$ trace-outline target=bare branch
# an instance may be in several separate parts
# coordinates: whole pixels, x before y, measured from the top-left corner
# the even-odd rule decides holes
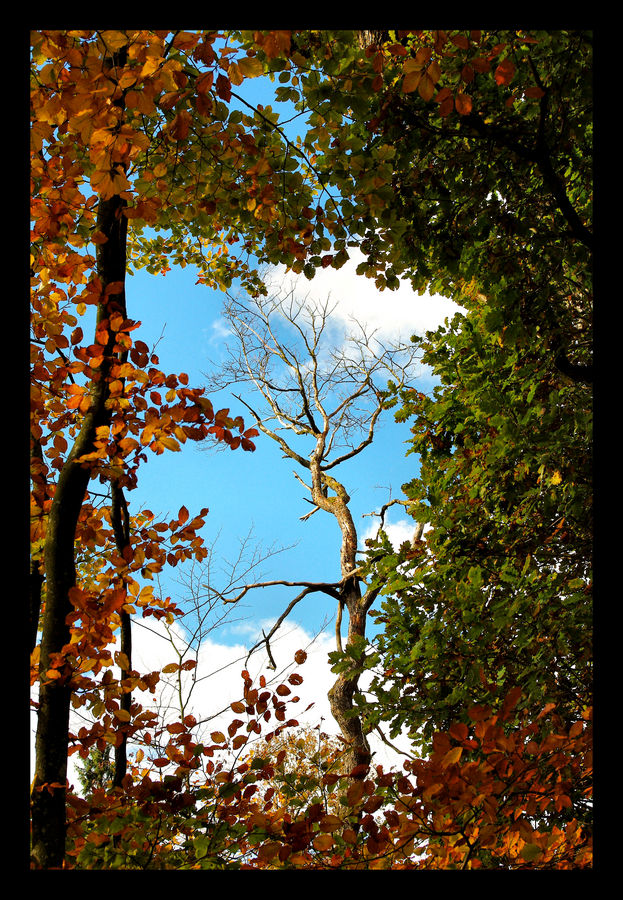
[[[262,630],[263,639],[255,644],[249,651],[247,657],[247,661],[255,650],[265,644],[268,656],[272,665],[276,670],[276,666],[270,650],[270,640],[295,606],[306,596],[316,590],[322,590],[327,593],[332,593],[324,588],[313,586],[307,586],[288,605],[284,611],[275,622],[267,636]]]
[[[341,635],[341,628],[343,609],[343,604],[340,599],[338,603],[338,607],[336,615],[335,631],[336,637],[336,645],[337,649],[340,653],[344,651],[343,650]]]
[[[260,588],[274,586],[305,587],[307,593],[316,591],[326,593],[337,599],[338,595],[337,589],[342,582],[331,583],[323,582],[272,580],[271,581],[259,582],[251,584],[245,585],[236,597],[228,598],[223,594],[218,594],[224,603],[235,603],[242,599],[250,590]]]
[[[209,377],[211,389],[220,389],[234,385],[249,384],[262,398],[264,406],[258,413],[245,401],[238,398],[253,414],[259,427],[271,438],[278,441],[285,453],[303,464],[301,454],[296,454],[281,433],[285,431],[317,441],[321,435],[324,439],[321,463],[323,471],[357,455],[371,443],[384,403],[387,379],[400,386],[408,382],[418,349],[412,344],[389,346],[380,341],[375,333],[353,319],[350,334],[332,345],[327,332],[336,304],[310,302],[298,299],[292,291],[285,296],[264,297],[242,300],[229,295],[223,313],[236,339],[228,347],[228,361]]]

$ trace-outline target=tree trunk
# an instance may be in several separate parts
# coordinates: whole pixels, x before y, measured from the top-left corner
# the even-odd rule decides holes
[[[347,742],[348,748],[344,755],[342,771],[349,775],[355,771],[352,777],[357,780],[365,778],[371,761],[370,746],[364,733],[360,717],[352,715],[354,695],[357,689],[359,676],[345,672],[340,674],[328,694],[332,714],[340,728],[343,737]],[[353,579],[347,582],[343,590],[343,605],[347,608],[349,615],[348,636],[346,646],[365,636],[366,622],[366,611],[357,580]]]
[[[336,518],[342,534],[341,553],[341,573],[344,580],[339,604],[348,611],[349,619],[347,646],[365,637],[367,610],[371,602],[362,596],[357,578],[348,576],[356,567],[357,533],[348,504],[350,498],[341,484],[321,471],[319,461],[324,453],[324,438],[320,435],[315,454],[309,463],[312,477],[312,497],[317,506],[333,514]],[[351,715],[353,708],[353,698],[357,689],[359,675],[347,672],[340,673],[328,694],[332,714],[339,727],[348,746],[343,758],[342,772],[356,779],[365,778],[371,759],[371,752],[359,717]],[[335,496],[328,496],[328,490],[334,490]]]
[[[115,335],[110,332],[102,364],[92,375],[91,404],[75,442],[60,473],[49,513],[44,551],[46,590],[40,657],[40,677],[38,722],[36,738],[36,766],[32,797],[32,855],[38,865],[45,868],[58,868],[62,866],[65,848],[65,804],[68,738],[72,672],[69,664],[62,660],[63,648],[71,641],[67,617],[73,611],[69,593],[76,583],[75,556],[75,536],[78,519],[90,478],[89,468],[76,462],[77,458],[94,451],[97,427],[109,424],[110,414],[105,405],[109,394],[109,378]],[[97,317],[98,327],[115,310],[126,316],[124,291],[106,296],[106,285],[125,280],[127,219],[122,213],[125,201],[117,196],[99,202],[97,227],[107,238],[107,242],[98,246],[97,274],[102,283],[102,294]],[[46,674],[54,663],[60,676],[50,680]]]
[[[126,548],[130,546],[130,527],[129,516],[122,487],[114,481],[111,485],[111,518],[118,552],[123,556]],[[122,609],[120,613],[121,624],[120,631],[120,651],[127,660],[127,666],[122,663],[120,681],[129,676],[129,671],[132,666],[132,646],[131,617],[129,613]],[[122,726],[118,735],[119,741],[115,748],[115,767],[113,783],[114,787],[121,787],[127,770],[127,735]],[[120,709],[129,713],[131,709],[132,697],[130,690],[120,695]]]

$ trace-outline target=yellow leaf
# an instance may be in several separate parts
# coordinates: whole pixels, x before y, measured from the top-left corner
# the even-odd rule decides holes
[[[224,743],[226,740],[225,736],[221,731],[212,732],[210,736],[212,741],[216,743]]]
[[[457,763],[461,756],[463,747],[457,746],[447,751],[443,758],[441,762],[442,768],[445,768],[453,764]]]
[[[96,660],[92,659],[87,659],[80,662],[79,670],[82,672],[90,671],[94,668],[96,664]]]
[[[144,78],[148,77],[153,74],[159,67],[163,61],[160,57],[155,56],[147,58],[141,70],[140,78]]]
[[[121,721],[126,722],[130,721],[131,715],[129,711],[122,709],[118,709],[115,714],[115,718]]]
[[[100,31],[100,36],[109,51],[116,51],[120,49],[124,46],[129,43],[128,36],[124,31],[114,30],[106,30],[101,32]]]
[[[172,437],[168,436],[160,436],[159,439],[160,443],[164,445],[168,449],[174,451],[180,451],[181,449],[179,445],[176,440]]]
[[[238,66],[241,73],[246,77],[251,78],[259,76],[263,74],[263,66],[260,60],[256,57],[247,57],[240,60]]]
[[[162,672],[167,674],[171,673],[176,672],[178,671],[180,667],[179,665],[175,663],[170,663],[172,664],[168,664],[163,667]]]
[[[557,470],[556,470],[551,477],[550,482],[554,485],[561,483],[562,479],[561,473]]]

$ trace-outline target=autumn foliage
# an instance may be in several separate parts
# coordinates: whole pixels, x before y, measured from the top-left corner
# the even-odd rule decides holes
[[[582,786],[588,796],[591,781],[590,720],[580,720],[567,732],[540,733],[553,711],[545,708],[537,722],[509,728],[507,724],[519,696],[510,696],[498,714],[483,706],[469,709],[470,726],[460,723],[435,736],[431,756],[406,763],[403,772],[384,772],[380,765],[363,780],[351,783],[340,770],[340,747],[321,744],[324,772],[311,778],[283,765],[288,753],[310,741],[309,735],[301,738],[297,720],[288,716],[287,706],[299,700],[291,691],[303,678],[295,671],[272,692],[262,676],[256,688],[244,670],[241,700],[231,704],[233,716],[227,730],[211,732],[209,743],[197,743],[192,739],[193,717],[166,727],[164,755],[150,754],[150,729],[143,727],[142,741],[121,789],[94,788],[87,799],[69,794],[68,864],[77,866],[194,869],[211,868],[478,869],[576,868],[591,864],[590,839],[572,816],[564,827],[547,824],[550,807],[558,813],[570,807],[570,785]]]
[[[588,149],[592,132],[587,71],[590,42],[583,32],[399,31],[395,32],[287,31],[42,30],[31,33],[31,521],[30,626],[33,697],[38,723],[33,800],[33,866],[41,868],[294,869],[572,869],[592,866],[592,716],[590,694],[590,458],[591,178]],[[155,586],[164,569],[207,556],[201,532],[209,510],[181,497],[179,512],[166,520],[131,506],[131,493],[153,454],[179,453],[187,442],[209,441],[252,453],[259,432],[231,409],[218,409],[185,372],[162,372],[157,352],[143,341],[126,275],[140,268],[161,275],[177,264],[195,266],[198,284],[227,290],[235,281],[255,296],[265,290],[257,264],[280,264],[311,279],[317,268],[341,268],[354,245],[366,256],[357,273],[384,291],[407,277],[420,292],[433,286],[464,305],[465,316],[425,342],[427,361],[444,386],[428,396],[411,389],[387,395],[402,421],[412,420],[411,443],[423,466],[405,494],[434,527],[427,544],[393,550],[381,533],[362,576],[381,593],[383,637],[340,666],[377,667],[374,705],[359,699],[361,720],[370,730],[386,722],[409,733],[414,751],[400,771],[345,771],[343,743],[323,743],[316,768],[290,773],[288,747],[309,747],[296,717],[298,670],[274,687],[245,671],[229,724],[200,742],[192,715],[165,724],[151,706],[163,674],[195,667],[194,659],[145,673],[133,667],[130,626],[133,618],[174,620],[181,610]],[[236,91],[246,80],[271,74],[277,98],[308,114],[302,141],[289,140],[270,106],[252,108]],[[66,781],[67,760],[108,750],[115,754],[114,774],[80,797]],[[70,729],[70,711],[84,714],[84,726]]]

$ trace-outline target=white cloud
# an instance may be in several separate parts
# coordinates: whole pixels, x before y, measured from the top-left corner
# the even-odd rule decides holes
[[[319,269],[311,281],[302,276],[294,276],[281,266],[270,269],[269,282],[275,288],[296,286],[296,294],[302,298],[323,302],[329,297],[336,306],[333,316],[349,328],[352,318],[362,321],[370,330],[378,329],[377,336],[385,340],[408,340],[412,334],[423,335],[426,331],[436,329],[447,317],[451,317],[462,308],[442,295],[417,295],[406,281],[395,291],[377,289],[373,280],[356,274],[357,265],[366,258],[358,249],[350,249],[351,259],[339,269]]]
[[[384,530],[388,536],[390,541],[395,549],[398,549],[403,542],[412,540],[415,531],[416,523],[410,519],[402,519],[395,522],[384,521]],[[365,540],[375,538],[380,526],[380,522],[376,522],[369,525],[365,532],[361,536],[361,545],[365,547]]]
[[[265,651],[257,651],[247,662],[248,646],[242,644],[226,645],[214,640],[206,640],[194,656],[198,664],[195,672],[183,672],[182,691],[187,703],[184,713],[194,715],[199,724],[195,734],[196,739],[209,741],[210,731],[225,730],[235,715],[228,705],[242,697],[241,671],[246,668],[258,687],[260,674],[265,676],[268,688],[274,691],[279,683],[288,686],[292,692],[288,699],[299,697],[299,702],[287,705],[287,716],[310,728],[320,727],[328,734],[339,735],[339,729],[332,717],[327,694],[336,677],[330,670],[328,654],[336,648],[333,633],[324,633],[314,637],[298,624],[286,622],[271,642],[271,650],[277,665],[277,672],[271,671],[266,665],[268,661]],[[180,648],[183,644],[183,633],[177,624],[167,630],[164,625],[153,620],[146,629],[137,621],[133,629],[133,668],[143,673],[158,670],[177,659],[171,643],[171,635]],[[170,676],[163,676],[155,695],[145,692],[135,692],[135,699],[145,707],[159,709],[164,723],[179,720],[179,709],[177,705],[177,687]],[[374,763],[400,768],[402,760],[373,733],[370,737]],[[68,759],[68,782],[79,789],[76,765],[80,764],[79,755],[75,754]],[[76,731],[88,723],[82,711],[71,710],[70,730]],[[34,775],[34,739],[37,717],[33,714],[31,726],[32,733],[31,758]],[[303,684],[289,685],[287,676],[295,671],[303,677]],[[298,665],[293,661],[296,650],[305,650],[307,658],[304,664]],[[266,733],[280,723],[274,717],[263,726]],[[361,683],[364,688],[368,680],[364,678]],[[408,749],[408,743],[403,741],[404,750]]]

